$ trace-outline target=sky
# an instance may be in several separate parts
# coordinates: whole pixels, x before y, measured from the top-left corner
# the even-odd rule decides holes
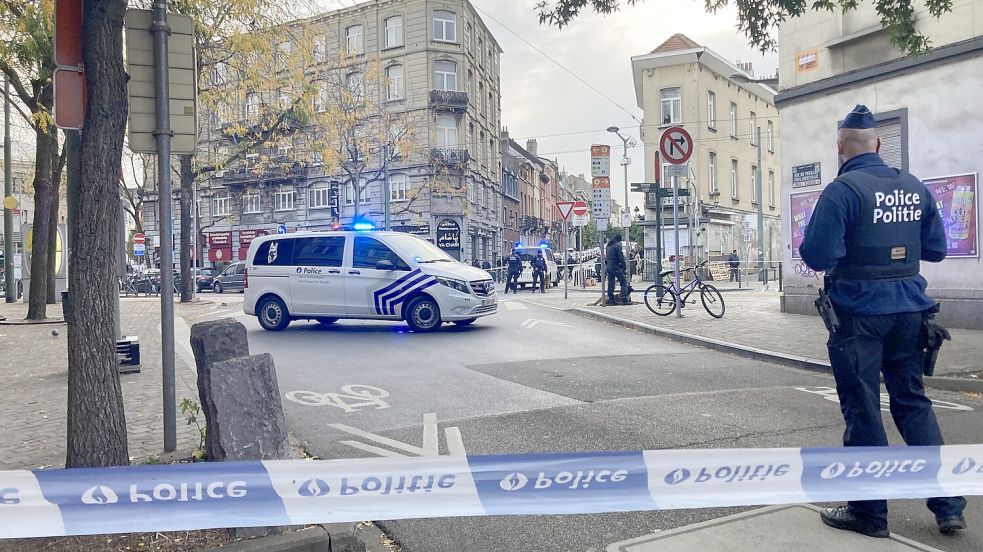
[[[622,134],[633,136],[638,141],[638,127],[642,114],[636,103],[630,57],[648,53],[675,33],[682,33],[732,62],[752,62],[757,77],[772,76],[777,68],[777,54],[762,55],[748,45],[748,40],[738,32],[736,8],[730,6],[712,15],[705,12],[701,0],[649,0],[607,16],[585,11],[571,24],[561,29],[540,25],[535,7],[537,0],[470,0],[503,49],[501,64],[502,123],[517,142],[524,146],[528,138],[537,138],[539,155],[556,160],[568,173],[590,175],[590,145],[596,143],[618,146],[612,160],[612,192],[614,199],[623,205],[624,187],[622,171],[617,162],[623,149],[621,140],[604,130],[612,125],[622,128]],[[629,168],[629,181],[643,181],[642,147],[628,151],[633,161]],[[352,5],[355,0],[321,0],[321,4],[329,8]],[[642,204],[641,194],[633,194],[630,207]],[[521,39],[532,44],[546,55],[537,52]],[[571,72],[565,70],[549,59],[547,55]]]

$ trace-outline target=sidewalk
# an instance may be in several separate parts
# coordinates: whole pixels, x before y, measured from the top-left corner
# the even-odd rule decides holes
[[[653,333],[724,351],[812,369],[828,370],[828,357],[826,349],[827,332],[819,316],[780,313],[780,294],[776,291],[761,291],[760,287],[742,290],[729,286],[722,290],[726,311],[722,319],[714,319],[703,309],[696,294],[689,299],[697,301],[684,306],[682,319],[674,314],[664,317],[655,315],[642,304],[604,307],[592,305],[600,295],[600,289],[571,291],[567,300],[563,299],[562,285],[546,294],[518,294],[519,298],[544,305],[571,311],[581,315],[618,324],[648,333]],[[926,379],[927,384],[951,390],[981,392],[983,385],[983,331],[952,329],[953,340],[944,344],[939,356],[935,377]],[[633,301],[641,301],[640,284],[636,283]]]
[[[5,395],[0,406],[0,470],[64,467],[66,445],[67,373],[67,326],[63,323],[38,325],[0,325],[0,377]],[[121,376],[130,457],[133,463],[144,463],[163,452],[163,432],[160,317],[160,298],[131,298],[121,299],[124,334],[139,336],[141,348],[141,373]],[[198,400],[195,368],[177,342],[176,367],[176,398],[178,406],[183,398]],[[192,304],[175,304],[177,341],[187,334],[185,319],[204,315],[220,307],[206,300]],[[187,425],[184,416],[177,412],[178,453],[189,456],[199,442],[197,428]],[[0,317],[5,316],[11,321],[22,320],[26,314],[28,305],[0,303]],[[60,304],[47,306],[48,318],[61,318],[62,312]]]

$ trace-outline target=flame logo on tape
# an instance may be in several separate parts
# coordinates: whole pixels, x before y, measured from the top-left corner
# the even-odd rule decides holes
[[[110,487],[103,485],[97,485],[86,490],[81,497],[81,502],[85,504],[114,504],[118,502],[118,496]]]
[[[843,474],[846,470],[846,466],[842,463],[836,463],[828,465],[820,474],[821,479],[832,479],[838,477]]]
[[[330,492],[330,486],[325,481],[318,479],[311,479],[302,483],[298,491],[298,495],[306,497],[320,497],[328,495]]]
[[[524,488],[528,483],[528,477],[522,473],[514,472],[503,478],[500,482],[500,486],[503,490],[510,491],[515,491]]]
[[[953,468],[952,473],[955,475],[962,475],[970,471],[976,467],[977,463],[973,458],[967,457],[963,459]]]
[[[670,472],[665,476],[664,481],[669,485],[675,485],[683,482],[689,479],[692,473],[687,469],[683,468],[679,468]]]

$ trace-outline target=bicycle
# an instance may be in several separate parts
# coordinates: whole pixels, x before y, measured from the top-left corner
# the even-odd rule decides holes
[[[709,261],[705,261],[694,267],[682,269],[682,273],[691,271],[695,274],[693,280],[681,288],[678,294],[675,288],[675,284],[671,281],[666,285],[661,281],[646,289],[643,296],[647,308],[653,313],[660,316],[668,316],[676,310],[676,296],[680,295],[680,306],[684,307],[692,294],[699,290],[701,302],[708,313],[715,318],[722,318],[725,312],[725,306],[723,298],[719,291],[713,286],[705,283],[700,279],[697,269],[706,265]],[[671,274],[672,270],[665,270],[659,275],[662,279]],[[695,299],[691,302],[695,304]]]

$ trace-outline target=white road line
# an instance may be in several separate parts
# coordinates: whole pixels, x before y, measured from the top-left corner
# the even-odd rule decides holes
[[[376,446],[355,441],[342,441],[342,443],[369,453],[384,457],[405,457],[405,455]]]
[[[526,310],[529,308],[525,304],[514,301],[503,301],[506,310],[512,311],[517,310]]]
[[[450,456],[466,456],[466,453],[461,432],[458,427],[448,427],[444,430]]]
[[[424,452],[423,456],[439,456],[437,424],[435,413],[425,413],[423,424],[423,448]]]
[[[342,424],[329,424],[329,426],[344,432],[372,441],[382,444],[420,456],[425,456],[426,452],[423,448],[414,446],[352,427]]]

